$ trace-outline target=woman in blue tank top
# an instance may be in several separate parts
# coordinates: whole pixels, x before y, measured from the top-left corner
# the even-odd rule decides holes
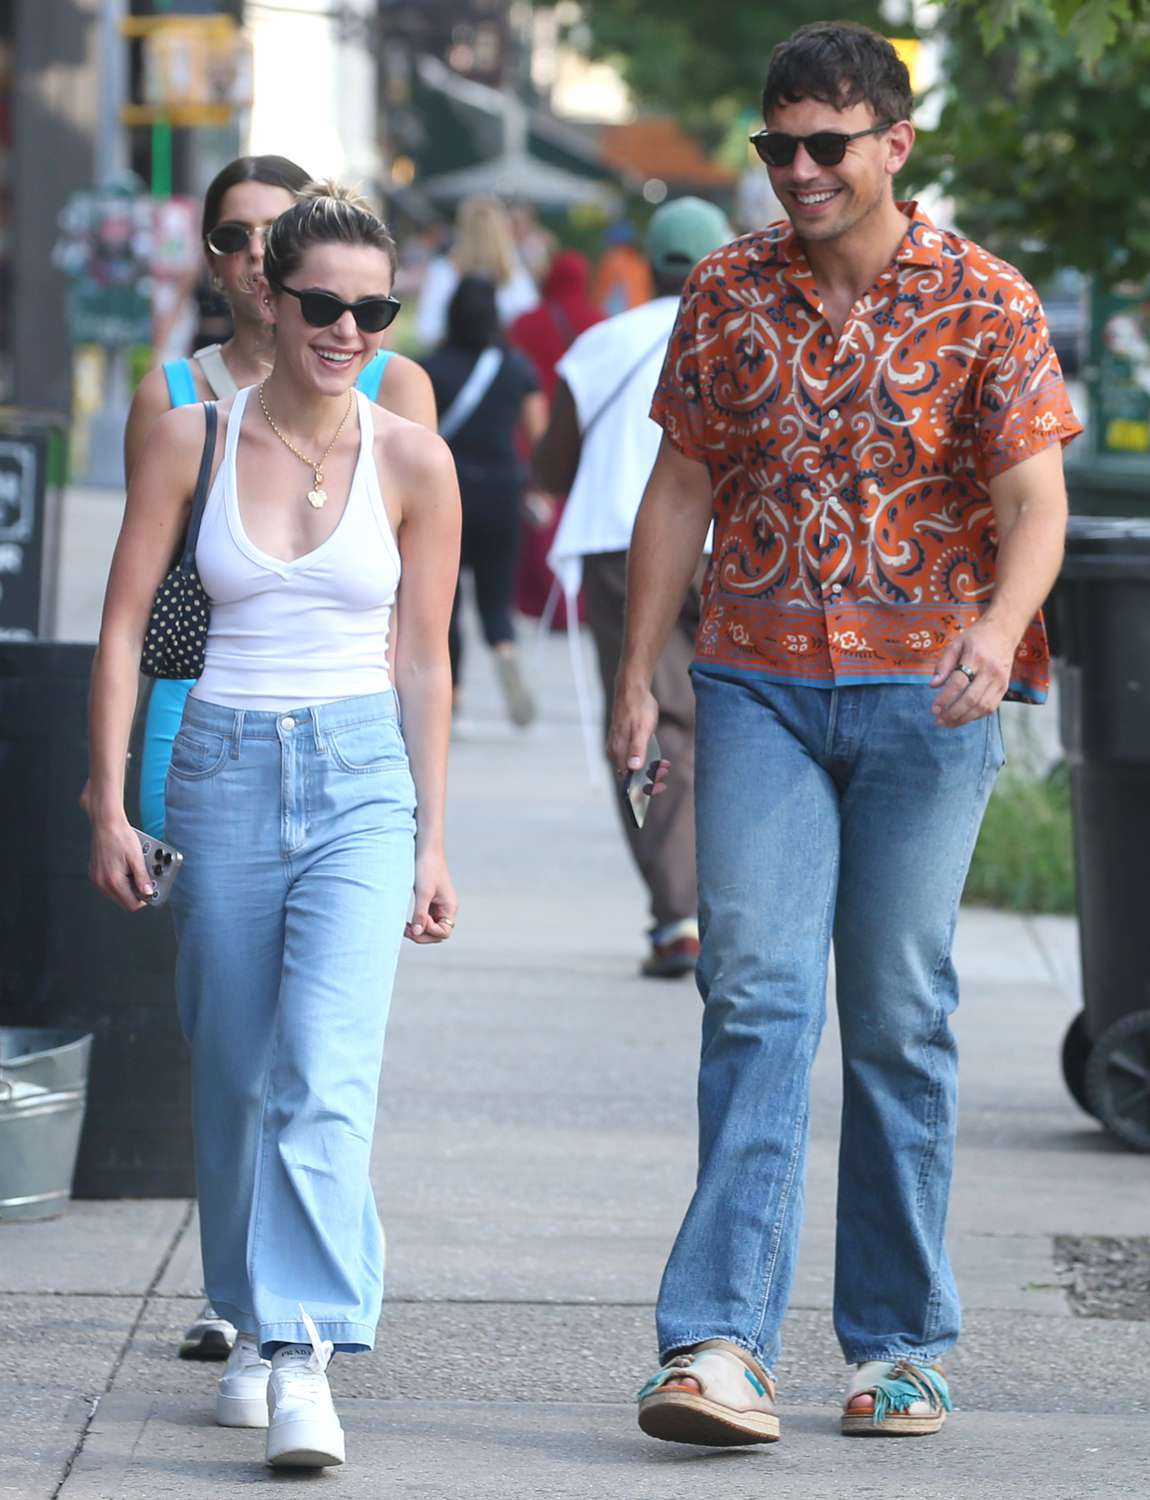
[[[202,222],[204,250],[215,288],[227,299],[235,330],[228,342],[199,350],[189,359],[170,361],[146,375],[134,396],[125,433],[125,472],[128,479],[154,421],[170,408],[228,396],[265,378],[274,354],[269,327],[259,317],[255,292],[263,261],[265,232],[272,221],[291,205],[310,178],[302,168],[284,157],[265,155],[238,158],[216,174],[205,195]],[[149,699],[142,749],[139,788],[139,826],[157,838],[163,835],[165,817],[164,796],[172,745],[192,682],[156,679]],[[435,428],[435,406],[429,379],[414,362],[382,350],[362,371],[355,385],[372,400],[422,425]]]

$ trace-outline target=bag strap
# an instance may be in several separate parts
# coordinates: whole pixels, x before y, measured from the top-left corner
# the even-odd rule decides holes
[[[576,336],[575,330],[561,307],[551,301],[544,305],[556,332],[563,343],[565,352],[573,342]]]
[[[661,334],[658,339],[647,348],[639,359],[633,364],[600,405],[580,433],[581,441],[585,441],[589,433],[602,416],[613,404],[650,357],[654,353],[667,343],[670,334]]]
[[[218,427],[218,408],[216,402],[203,403],[205,415],[205,438],[199,471],[181,557],[181,566],[187,566],[193,561],[209,489]]]
[[[192,371],[191,361],[186,359],[178,359],[165,362],[162,367],[168,391],[170,403],[173,408],[193,404],[199,399]]]
[[[439,420],[438,435],[449,441],[468,421],[494,382],[504,361],[504,351],[497,346],[488,346],[479,356],[466,381]]]
[[[220,400],[236,393],[237,388],[223,357],[222,346],[215,344],[196,350],[192,357],[201,369],[214,396]]]

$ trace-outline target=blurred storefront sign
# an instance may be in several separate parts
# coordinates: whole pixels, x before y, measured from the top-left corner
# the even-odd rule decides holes
[[[60,217],[60,235],[53,254],[53,263],[69,277],[68,318],[72,343],[95,343],[110,347],[125,347],[152,339],[151,263],[154,205],[136,178],[127,178],[103,188],[77,192],[70,198]]]
[[[1093,301],[1091,366],[1092,430],[1096,433],[1099,453],[1150,456],[1150,287],[1129,284],[1095,292]]]
[[[73,460],[91,484],[119,484],[121,436],[130,395],[129,352],[145,345],[165,358],[183,345],[179,324],[192,305],[191,296],[201,259],[197,200],[183,197],[156,199],[146,193],[140,179],[130,175],[101,188],[73,193],[61,215],[53,262],[68,278],[68,331],[75,350]]]
[[[0,406],[0,640],[31,640],[49,634],[53,618],[59,522],[60,489],[63,473],[63,419]]]
[[[147,125],[163,120],[177,127],[228,123],[235,111],[252,105],[253,54],[251,41],[229,14],[173,15],[126,18],[120,30],[127,38],[141,40],[141,101],[126,105],[120,113],[124,125]]]

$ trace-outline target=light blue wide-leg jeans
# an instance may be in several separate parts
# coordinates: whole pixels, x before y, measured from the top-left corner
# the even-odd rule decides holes
[[[1004,754],[997,715],[957,728],[943,728],[932,719],[928,684],[891,684],[825,689],[697,673],[696,811],[702,948],[697,975],[704,1006],[699,1086],[699,1165],[696,1189],[664,1274],[656,1316],[661,1356],[714,1337],[745,1347],[769,1370],[777,1360],[802,1219],[811,1065],[823,1026],[829,952],[834,941],[844,1072],[834,1324],[847,1362],[904,1357],[927,1364],[956,1342],[961,1313],[944,1242],[956,1124],[957,1054],[948,1019],[959,998],[950,953],[960,897],[983,812]]]
[[[392,693],[281,712],[239,712],[189,698],[173,750],[168,782],[166,836],[186,857],[172,896],[179,943],[177,990],[181,1022],[192,1048],[194,1118],[205,1289],[216,1311],[266,1344],[307,1341],[300,1304],[339,1350],[371,1349],[383,1299],[383,1240],[368,1173],[386,1022],[398,954],[413,888],[415,793]]]

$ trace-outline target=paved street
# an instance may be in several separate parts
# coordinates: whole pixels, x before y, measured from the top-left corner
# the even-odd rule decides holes
[[[377,1353],[334,1362],[333,1383],[349,1437],[346,1469],[292,1479],[263,1469],[261,1435],[212,1425],[214,1367],[177,1361],[174,1340],[199,1303],[193,1206],[183,1202],[79,1203],[51,1224],[0,1226],[0,1283],[7,1325],[0,1352],[0,1495],[29,1500],[152,1500],[317,1482],[346,1497],[662,1499],[666,1497],[929,1497],[933,1500],[1088,1500],[1150,1491],[1150,1344],[1147,1323],[1083,1319],[1072,1314],[1053,1267],[1055,1234],[1147,1234],[1150,1161],[1119,1150],[1070,1102],[1057,1069],[1060,1037],[1078,1005],[1073,923],[965,912],[957,946],[965,993],[957,1024],[963,1055],[962,1125],[951,1246],[967,1309],[966,1335],[949,1364],[959,1412],[937,1440],[850,1444],[837,1435],[835,1404],[845,1375],[830,1327],[838,1042],[830,1030],[817,1063],[805,1240],[780,1374],[785,1440],[774,1448],[715,1453],[650,1442],[636,1430],[632,1394],[652,1365],[652,1305],[661,1263],[692,1185],[697,997],[690,983],[658,984],[636,978],[643,920],[638,883],[626,863],[604,779],[592,784],[585,767],[563,641],[553,638],[533,660],[545,717],[532,732],[516,736],[500,722],[488,668],[473,649],[463,732],[453,751],[451,851],[462,903],[458,934],[447,949],[405,953],[393,1009],[375,1154],[376,1185],[389,1240],[389,1300]],[[115,515],[110,498],[90,496],[70,516],[65,578],[88,579]],[[91,633],[97,592],[65,588],[73,638]]]

